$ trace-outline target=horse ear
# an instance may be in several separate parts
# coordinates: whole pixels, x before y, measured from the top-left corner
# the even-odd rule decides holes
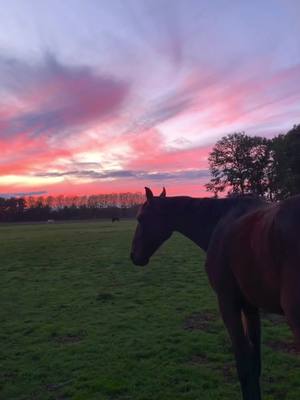
[[[163,189],[159,197],[166,197],[166,190],[164,186]]]
[[[150,189],[147,187],[145,187],[145,191],[147,200],[149,201],[153,199],[153,197],[154,197],[152,192],[151,189]]]

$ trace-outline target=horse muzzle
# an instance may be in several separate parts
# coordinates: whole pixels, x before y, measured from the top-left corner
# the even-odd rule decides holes
[[[134,265],[140,266],[144,266],[148,264],[149,260],[149,258],[143,257],[136,257],[131,251],[130,257]]]

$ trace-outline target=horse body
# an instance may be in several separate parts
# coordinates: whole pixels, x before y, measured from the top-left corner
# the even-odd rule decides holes
[[[165,190],[160,197],[154,197],[150,189],[146,189],[147,202],[141,207],[138,216],[138,224],[133,241],[131,257],[136,265],[145,265],[159,246],[170,237],[173,231],[177,231],[188,237],[207,253],[205,268],[211,285],[217,294],[221,315],[231,338],[243,397],[244,400],[261,400],[260,387],[261,360],[260,351],[260,309],[285,315],[296,337],[300,341],[300,205],[300,195],[279,204],[271,205],[261,200],[253,198],[207,199],[197,199],[186,197],[177,197],[165,198]]]
[[[278,206],[272,206],[265,209],[255,211],[239,219],[234,225],[230,234],[229,257],[228,262],[235,278],[241,291],[245,297],[251,304],[268,312],[277,313],[282,314],[282,308],[280,302],[280,294],[281,260],[280,246],[274,244],[280,243],[273,219],[278,211]]]
[[[247,300],[255,306],[266,311],[280,314],[284,313],[282,298],[286,289],[285,285],[292,270],[300,285],[300,217],[296,217],[300,209],[300,196],[295,196],[288,201],[266,207],[252,212],[238,219],[233,225],[229,234],[229,245],[227,251],[228,262],[240,289]]]

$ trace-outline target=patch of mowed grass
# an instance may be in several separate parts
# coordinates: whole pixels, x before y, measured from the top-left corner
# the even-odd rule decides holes
[[[239,389],[229,340],[219,316],[215,296],[208,283],[204,268],[204,255],[193,243],[176,233],[152,258],[150,265],[144,268],[134,267],[129,260],[130,245],[135,225],[134,220],[111,224],[110,220],[90,223],[78,223],[22,225],[0,225],[1,294],[0,358],[1,400],[121,400],[240,399]],[[295,400],[300,398],[300,359],[290,351],[285,352],[284,344],[291,340],[291,334],[281,319],[267,316],[264,318],[263,381],[264,399],[282,399]]]

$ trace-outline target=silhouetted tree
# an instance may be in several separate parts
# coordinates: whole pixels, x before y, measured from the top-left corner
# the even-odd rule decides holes
[[[274,161],[272,168],[272,180],[274,196],[277,199],[282,199],[291,195],[300,194],[300,125],[295,125],[287,134],[278,136],[272,139],[271,144]]]
[[[267,139],[256,136],[252,137],[243,133],[234,133],[223,137],[217,142],[209,156],[209,165],[212,176],[211,181],[205,186],[208,190],[214,192],[215,195],[226,190],[229,193],[234,193],[241,194],[254,193],[260,196],[269,194],[269,176],[272,163],[272,156],[270,144]]]

